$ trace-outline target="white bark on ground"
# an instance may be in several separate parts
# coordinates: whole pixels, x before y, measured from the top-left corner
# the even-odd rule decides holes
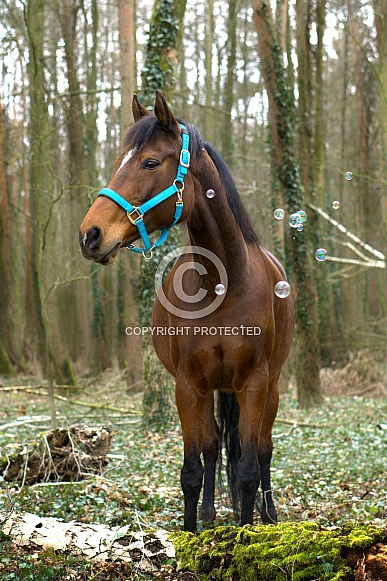
[[[84,557],[91,560],[101,562],[110,561],[132,563],[134,568],[143,572],[157,572],[165,560],[175,557],[175,550],[172,542],[168,540],[169,533],[161,529],[154,532],[130,532],[130,525],[119,527],[110,528],[102,524],[91,524],[72,521],[66,523],[51,517],[42,517],[29,513],[13,513],[5,519],[0,519],[3,523],[1,527],[3,533],[9,536],[16,545],[29,547],[36,550],[50,548]]]

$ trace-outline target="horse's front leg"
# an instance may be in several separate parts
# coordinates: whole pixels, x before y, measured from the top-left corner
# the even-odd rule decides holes
[[[205,397],[198,396],[195,390],[186,377],[179,373],[176,378],[176,402],[181,424],[184,444],[184,461],[181,473],[181,484],[184,496],[184,502],[185,506],[184,515],[184,530],[192,532],[195,532],[197,519],[197,508],[202,485],[203,474],[204,470],[200,459],[203,437],[203,423],[204,417]]]
[[[216,467],[219,451],[219,429],[215,419],[214,410],[214,394],[211,393],[206,397],[205,408],[204,432],[203,439],[202,450],[204,461],[204,480],[203,499],[199,514],[200,519],[206,522],[214,520],[216,515],[214,504],[215,480]]]
[[[241,494],[241,512],[240,525],[253,524],[253,519],[254,505],[257,491],[261,478],[261,474],[258,456],[259,442],[263,413],[265,406],[267,391],[267,385],[262,385],[261,379],[260,387],[251,383],[241,392],[237,394],[238,401],[240,408],[239,428],[241,447],[241,454],[238,466],[238,477]]]

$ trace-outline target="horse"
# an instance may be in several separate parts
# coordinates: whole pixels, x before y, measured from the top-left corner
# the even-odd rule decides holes
[[[277,523],[277,517],[271,489],[272,428],[278,409],[278,380],[292,343],[294,328],[294,309],[291,295],[280,298],[273,291],[277,282],[287,280],[282,264],[260,244],[227,165],[217,150],[204,140],[197,128],[176,118],[162,93],[156,90],[153,113],[146,109],[135,94],[132,103],[134,121],[125,138],[124,149],[116,161],[115,169],[107,187],[102,189],[81,223],[79,237],[81,251],[84,257],[103,265],[111,264],[124,246],[150,260],[154,248],[161,246],[174,224],[186,224],[187,245],[171,257],[177,259],[158,290],[152,314],[152,339],[157,356],[176,382],[175,393],[184,446],[184,458],[181,473],[181,485],[184,497],[184,530],[195,532],[197,525],[197,508],[204,479],[203,496],[199,516],[204,521],[215,520],[214,493],[216,468],[220,444],[220,433],[217,417],[228,437],[229,465],[233,471],[233,507],[240,506],[240,525],[252,524],[258,486],[262,485],[263,499],[260,513],[263,523]],[[215,412],[214,393],[219,393],[223,409],[221,422]]]

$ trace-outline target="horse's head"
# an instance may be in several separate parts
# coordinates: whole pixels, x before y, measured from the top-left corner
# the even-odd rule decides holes
[[[135,123],[128,133],[123,153],[117,159],[114,172],[107,188],[103,189],[87,213],[80,228],[79,238],[82,254],[87,258],[105,265],[113,261],[121,247],[131,246],[134,250],[145,253],[151,251],[153,247],[164,240],[171,226],[185,218],[190,205],[182,202],[182,191],[191,190],[192,180],[187,174],[190,157],[188,150],[189,137],[184,126],[179,123],[169,108],[164,97],[160,92],[156,92],[156,97],[153,116],[134,95],[132,107]],[[155,245],[149,242],[148,235],[156,230],[162,231]],[[133,243],[141,237],[145,249],[133,247]]]

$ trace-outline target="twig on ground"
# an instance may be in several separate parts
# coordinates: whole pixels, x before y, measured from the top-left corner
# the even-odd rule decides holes
[[[360,396],[380,386],[380,383],[374,383],[362,389],[354,391],[349,393],[350,396]]]
[[[39,416],[33,417],[28,416],[26,417],[21,417],[16,421],[0,425],[0,431],[13,427],[31,423],[36,423],[45,422],[49,420],[49,416]]]
[[[275,434],[271,437],[273,437],[273,439],[277,439],[285,437],[289,437],[293,431],[297,428],[297,424],[293,424],[289,431],[285,433]]]
[[[315,424],[304,422],[293,421],[280,418],[276,418],[275,422],[290,425],[295,427],[309,427],[313,428],[322,429],[327,427],[329,426],[324,426],[320,424]]]
[[[38,482],[32,485],[32,488],[39,487],[63,486],[72,485],[84,485],[86,480],[82,480],[78,481],[73,480],[71,481],[54,481],[42,482]],[[89,477],[92,477],[94,475],[88,474]]]
[[[16,386],[14,386],[0,387],[0,392],[23,391],[27,391],[30,389],[40,389],[47,388],[47,385],[38,384],[38,385]],[[84,386],[62,385],[54,385],[55,390],[56,389],[67,389],[80,390],[84,389]]]
[[[73,405],[77,405],[86,407],[94,409],[104,409],[117,412],[123,414],[141,415],[141,412],[136,410],[124,409],[106,405],[104,404],[96,404],[89,402],[77,400],[72,400],[63,396],[57,395],[59,394],[54,394],[54,398],[65,402]],[[27,390],[27,392],[32,394],[48,396],[48,392],[37,392],[32,389]]]

